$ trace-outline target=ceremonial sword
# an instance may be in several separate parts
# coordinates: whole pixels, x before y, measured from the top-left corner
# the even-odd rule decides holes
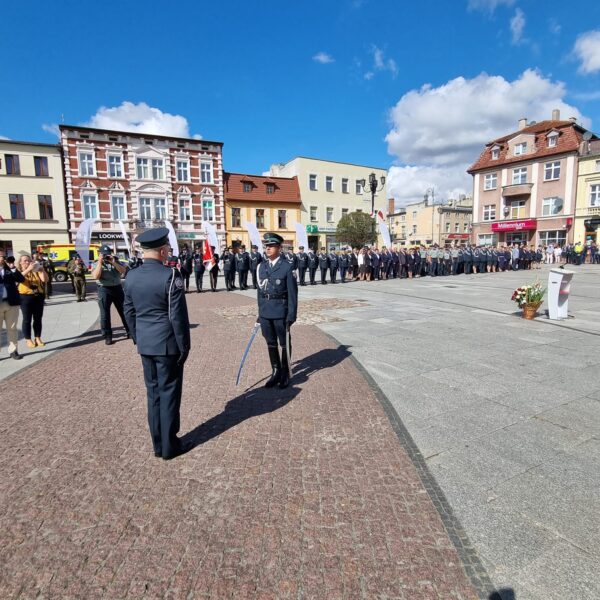
[[[292,377],[291,354],[291,344],[290,327],[289,323],[286,327],[286,352],[288,368],[288,373],[290,380]]]
[[[236,386],[239,384],[240,376],[251,346],[256,335],[260,327],[260,323],[258,318],[253,327],[252,332],[250,338],[243,355],[238,371],[236,381]]]

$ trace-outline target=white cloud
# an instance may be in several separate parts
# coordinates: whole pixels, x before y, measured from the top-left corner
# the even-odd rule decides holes
[[[317,62],[321,64],[329,64],[335,62],[334,58],[329,54],[325,52],[318,52],[317,54],[312,57],[313,61]]]
[[[524,13],[520,8],[517,8],[514,15],[510,21],[510,25],[512,40],[512,44],[518,44],[523,41],[523,37],[526,21]]]
[[[394,78],[398,75],[398,67],[396,61],[390,58],[386,60],[383,50],[373,44],[371,49],[373,56],[373,70],[367,73],[373,73],[373,71],[388,71],[391,73]],[[365,79],[371,79],[373,75],[368,78],[365,73]]]
[[[562,29],[562,26],[558,21],[556,18],[550,18],[548,22],[548,26],[551,33],[555,35],[561,34],[560,33]]]
[[[398,166],[390,170],[390,189],[395,197],[405,201],[419,199],[427,188],[433,186],[440,191],[442,197],[459,189],[461,183],[470,181],[463,171],[480,155],[486,142],[516,130],[518,119],[524,117],[538,121],[550,118],[552,109],[559,108],[564,118],[576,116],[585,127],[590,123],[575,107],[564,102],[566,91],[563,83],[550,80],[535,70],[527,70],[513,81],[483,73],[473,79],[457,78],[435,88],[428,84],[406,93],[390,111],[391,129],[386,137],[389,153],[396,157]]]
[[[375,74],[371,71],[369,71],[364,74],[364,79],[369,80],[371,80],[374,76]]]
[[[0,140],[9,140],[11,139],[5,136],[0,135]]]
[[[473,11],[477,10],[491,14],[495,11],[498,6],[512,6],[516,0],[468,0],[468,10]]]
[[[56,124],[42,124],[42,129],[48,133],[55,135],[56,137],[60,139],[60,133],[59,126]]]
[[[592,30],[578,36],[573,51],[575,55],[581,62],[579,72],[583,74],[591,74],[600,71],[600,30]]]

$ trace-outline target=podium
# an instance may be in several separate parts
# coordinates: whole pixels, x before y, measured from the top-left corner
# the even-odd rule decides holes
[[[568,318],[568,302],[571,285],[571,281],[575,272],[563,269],[552,269],[549,271],[548,288],[548,315],[551,320],[562,320]]]

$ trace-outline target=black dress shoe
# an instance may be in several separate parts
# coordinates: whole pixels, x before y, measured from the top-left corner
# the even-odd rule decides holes
[[[106,337],[105,340],[105,344],[108,345],[112,345],[113,343],[112,337]]]
[[[9,354],[10,358],[17,360],[21,360],[23,358],[22,355],[19,354],[17,350],[16,350]]]
[[[162,453],[156,452],[155,451],[154,456],[158,458],[162,458]]]

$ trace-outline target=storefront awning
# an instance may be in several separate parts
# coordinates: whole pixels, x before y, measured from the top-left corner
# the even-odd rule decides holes
[[[492,232],[509,232],[513,231],[534,230],[537,228],[537,223],[536,219],[524,219],[526,220],[504,221],[492,223]]]
[[[468,233],[450,233],[452,234],[447,234],[445,237],[448,239],[469,239],[469,237],[470,237]]]

